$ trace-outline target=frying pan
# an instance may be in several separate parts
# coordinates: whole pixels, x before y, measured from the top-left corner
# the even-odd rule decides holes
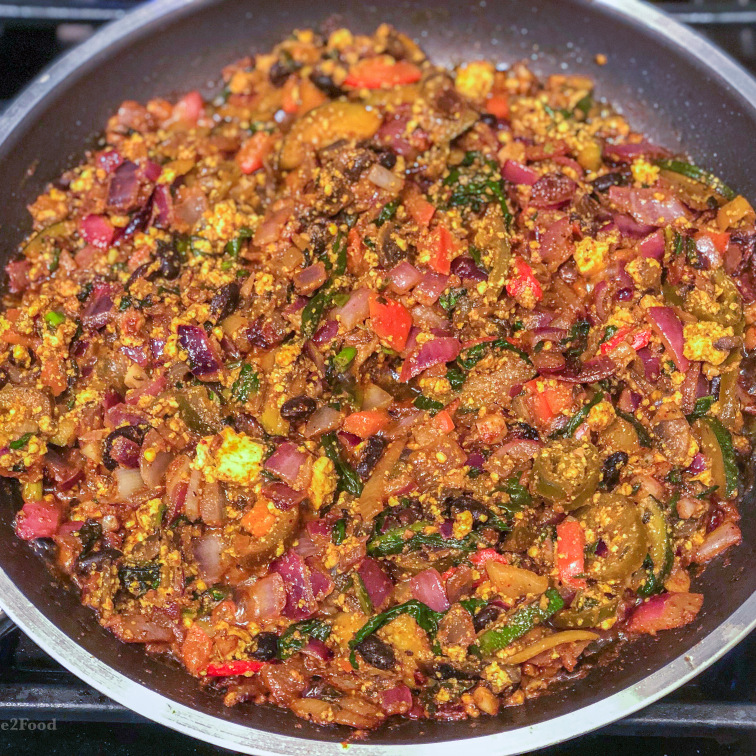
[[[266,51],[293,28],[316,26],[333,15],[355,31],[371,32],[384,20],[416,38],[437,63],[450,64],[475,57],[507,63],[526,58],[539,75],[569,70],[596,78],[598,94],[617,104],[634,125],[660,144],[685,151],[744,195],[756,197],[756,175],[748,159],[756,153],[756,83],[732,61],[701,38],[645,4],[631,0],[433,0],[384,0],[377,6],[345,0],[315,3],[304,0],[157,0],[139,8],[67,55],[29,86],[0,119],[0,264],[4,264],[31,227],[25,207],[49,181],[77,162],[123,99],[145,100],[198,88],[209,94],[223,65],[251,51]],[[355,756],[455,756],[461,747],[493,754],[516,754],[573,737],[626,716],[675,689],[721,656],[756,626],[756,570],[747,568],[755,564],[756,518],[751,515],[753,495],[742,502],[744,544],[710,566],[695,587],[706,595],[703,612],[692,625],[631,644],[614,661],[595,668],[573,686],[490,717],[464,722],[396,722],[349,746]],[[12,520],[21,500],[9,483],[0,484],[0,602],[13,620],[41,647],[93,687],[144,716],[192,736],[245,753],[328,756],[342,753],[347,730],[319,728],[277,708],[247,705],[227,710],[218,696],[204,691],[178,665],[146,655],[139,646],[123,644],[101,628],[71,590],[61,588],[42,557],[13,535]],[[596,53],[607,55],[606,66],[596,65]]]

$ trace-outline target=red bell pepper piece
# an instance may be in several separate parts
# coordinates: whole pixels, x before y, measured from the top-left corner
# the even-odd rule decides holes
[[[412,317],[408,310],[400,303],[390,298],[371,293],[369,304],[370,319],[373,332],[383,341],[396,351],[401,352],[405,347],[412,324]]]
[[[583,589],[587,587],[586,579],[577,576],[584,574],[584,552],[586,540],[582,525],[576,519],[568,518],[557,525],[557,538],[556,563],[559,580],[566,586]]]
[[[60,510],[54,504],[44,501],[25,501],[22,510],[16,515],[16,535],[23,540],[30,540],[38,538],[48,538],[54,535],[58,530],[62,517]]]
[[[487,548],[477,551],[470,556],[470,562],[477,567],[480,567],[491,561],[507,563],[506,557],[499,553],[493,548]]]
[[[431,237],[429,267],[436,272],[445,275],[449,275],[454,244],[454,240],[451,234],[445,226],[437,226],[431,233]]]
[[[244,675],[248,673],[254,673],[258,671],[264,666],[264,662],[260,662],[255,660],[237,660],[216,664],[209,664],[206,669],[206,675],[209,677],[220,677],[240,675]]]
[[[442,410],[434,417],[432,425],[443,434],[447,434],[454,430],[455,426],[454,422],[449,412],[445,410]]]
[[[343,430],[365,439],[374,435],[387,426],[390,420],[388,413],[384,410],[367,410],[353,413],[346,417],[343,424]]]
[[[500,120],[508,119],[509,113],[509,103],[506,96],[491,96],[485,104],[485,110]]]
[[[540,301],[544,295],[540,284],[533,274],[532,269],[525,260],[520,257],[516,257],[513,262],[513,274],[506,286],[507,293],[514,298],[530,290],[535,300]]]
[[[258,170],[263,166],[263,162],[272,147],[272,139],[267,133],[260,131],[255,134],[243,144],[236,155],[235,159],[242,173],[247,174],[251,174]]]
[[[632,330],[632,326],[626,326],[621,328],[609,339],[601,345],[600,350],[602,354],[607,354],[617,348],[626,338]],[[632,334],[630,344],[632,348],[636,351],[648,345],[651,335],[651,329],[645,329]]]
[[[344,81],[345,86],[373,89],[414,83],[421,78],[421,70],[413,64],[407,61],[394,61],[385,55],[362,60],[350,68],[349,72]]]

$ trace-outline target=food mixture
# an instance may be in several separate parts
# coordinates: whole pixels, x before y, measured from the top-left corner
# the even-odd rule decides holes
[[[584,674],[599,657],[631,639],[693,623],[704,602],[690,580],[741,538],[737,502],[744,489],[737,462],[749,454],[748,421],[756,412],[756,216],[749,202],[711,174],[649,141],[593,94],[589,78],[559,74],[540,82],[527,68],[474,60],[451,72],[433,65],[409,38],[384,25],[372,37],[298,30],[269,53],[242,59],[223,70],[223,92],[210,102],[194,91],[176,101],[124,102],[109,121],[99,146],[30,205],[34,231],[7,270],[9,284],[0,321],[0,475],[20,480],[23,499],[15,530],[65,571],[104,626],[122,640],[174,658],[228,704],[271,702],[311,721],[369,730],[393,715],[451,720],[490,715]]]

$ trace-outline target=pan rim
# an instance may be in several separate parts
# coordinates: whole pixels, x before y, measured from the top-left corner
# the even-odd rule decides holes
[[[333,756],[344,751],[344,744],[264,731],[233,723],[178,703],[120,673],[84,649],[64,633],[31,602],[0,567],[0,604],[14,622],[54,659],[100,692],[145,717],[182,733],[216,745],[259,756]],[[684,684],[723,656],[756,627],[756,591],[738,609],[688,651],[631,686],[594,703],[537,724],[505,730],[492,735],[464,738],[464,744],[486,749],[489,753],[512,756],[573,738],[603,727],[652,703]],[[103,28],[83,44],[61,57],[26,87],[0,117],[0,145],[10,139],[48,94],[97,56],[141,28],[214,0],[152,0]],[[694,58],[741,98],[752,110],[756,110],[756,80],[727,55],[693,31],[641,0],[580,0],[660,36],[683,57]],[[457,756],[459,739],[426,743],[393,745],[357,743],[348,746],[357,756],[399,756],[408,752],[420,756],[450,756]]]

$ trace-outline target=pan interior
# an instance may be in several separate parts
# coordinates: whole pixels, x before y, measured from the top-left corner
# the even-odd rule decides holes
[[[525,58],[539,75],[567,71],[594,77],[598,94],[619,106],[636,128],[647,133],[654,142],[685,151],[746,196],[756,196],[756,176],[742,156],[756,153],[756,109],[691,51],[681,51],[663,35],[597,3],[580,0],[472,2],[441,0],[431,3],[386,0],[380,6],[336,0],[325,6],[303,0],[280,0],[276,3],[227,0],[220,2],[177,4],[169,18],[153,18],[88,58],[70,76],[42,96],[0,146],[3,180],[0,184],[0,264],[4,264],[31,227],[25,207],[53,178],[77,162],[122,100],[174,95],[195,87],[210,94],[223,65],[243,55],[268,49],[292,29],[319,25],[331,18],[359,32],[371,32],[384,20],[416,38],[436,62],[450,64],[479,57],[508,64]],[[608,666],[597,668],[576,685],[490,718],[458,723],[402,721],[369,735],[369,743],[401,744],[460,739],[533,724],[568,713],[631,686],[694,646],[730,616],[756,589],[756,573],[746,568],[755,561],[756,519],[748,516],[754,502],[751,496],[742,504],[744,544],[708,569],[696,587],[706,595],[704,612],[693,625],[630,645]],[[323,741],[339,741],[347,732],[321,729],[278,709],[248,705],[226,710],[219,696],[205,693],[179,667],[146,656],[138,646],[123,645],[101,628],[72,592],[62,590],[38,555],[13,535],[12,519],[21,502],[5,483],[0,510],[0,566],[33,604],[75,642],[116,670],[172,700],[226,720],[263,730]],[[595,63],[598,52],[607,55],[606,66]],[[586,721],[585,730],[603,723]]]

